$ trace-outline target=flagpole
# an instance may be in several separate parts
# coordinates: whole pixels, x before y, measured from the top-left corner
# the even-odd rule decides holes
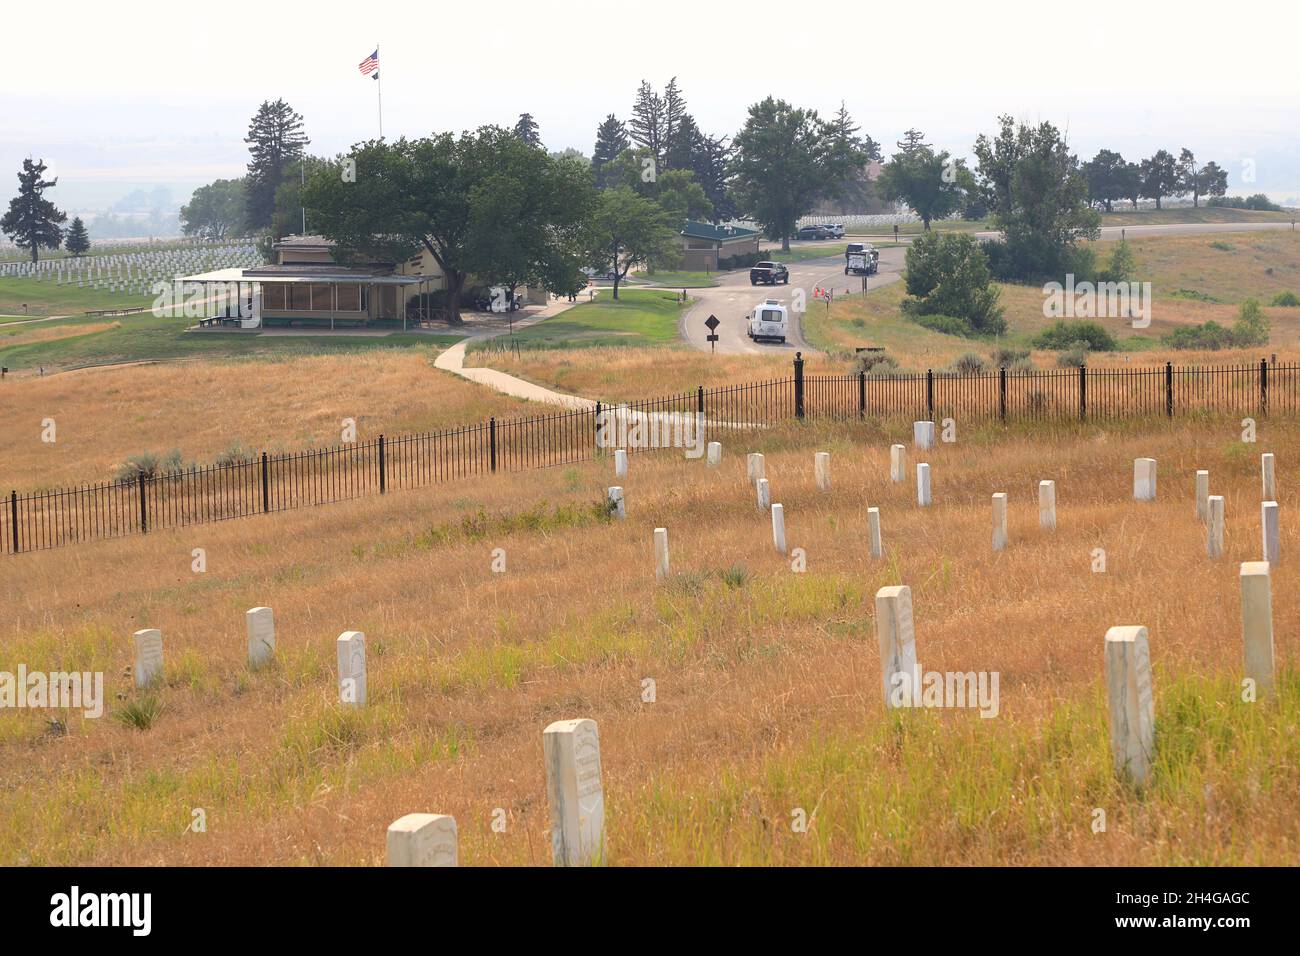
[[[383,140],[382,123],[382,68],[377,71],[376,75],[378,102],[379,138]],[[376,58],[378,62],[378,55],[379,47],[377,42],[376,47]]]

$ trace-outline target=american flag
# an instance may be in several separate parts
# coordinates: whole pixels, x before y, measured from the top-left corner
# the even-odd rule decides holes
[[[360,72],[364,75],[374,74],[374,78],[378,79],[378,69],[379,67],[378,54],[377,50],[358,64]]]

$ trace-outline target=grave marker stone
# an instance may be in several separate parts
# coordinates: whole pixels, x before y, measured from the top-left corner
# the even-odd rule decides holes
[[[246,623],[248,660],[251,667],[258,668],[270,662],[274,655],[275,639],[273,612],[270,607],[256,607],[246,611]]]
[[[1209,557],[1214,558],[1222,556],[1224,548],[1224,496],[1212,495],[1208,500],[1207,551]]]
[[[770,506],[770,490],[768,478],[758,478],[756,485],[756,502],[759,510],[767,510]]]
[[[351,706],[365,706],[367,693],[367,684],[364,633],[357,631],[345,631],[337,638],[336,643],[340,703]]]
[[[140,629],[134,633],[135,656],[134,676],[136,689],[143,689],[162,674],[163,664],[163,646],[161,629]]]
[[[895,444],[891,446],[891,459],[890,472],[891,480],[895,482],[901,482],[905,481],[906,475],[906,453],[905,446],[901,444]]]
[[[1275,470],[1275,453],[1264,453],[1261,457],[1262,499],[1266,501],[1277,501]]]
[[[782,556],[787,554],[783,508],[782,504],[774,502],[771,506],[772,531],[774,547]]]
[[[1208,520],[1209,476],[1209,470],[1197,470],[1195,481],[1196,503],[1196,514],[1198,519],[1204,523]]]
[[[456,819],[448,815],[421,813],[412,813],[402,817],[390,825],[387,831],[387,862],[389,867],[458,867],[458,847]]]
[[[1039,499],[1040,527],[1045,529],[1052,530],[1056,529],[1056,488],[1054,480],[1041,480],[1039,484]]]
[[[747,457],[747,474],[749,482],[753,484],[760,478],[765,477],[765,471],[764,456],[760,453],[749,453]]]
[[[1142,626],[1117,626],[1109,629],[1105,637],[1105,660],[1106,664],[1111,748],[1114,768],[1118,774],[1127,776],[1140,787],[1147,782],[1154,753],[1154,712],[1147,629]]]
[[[1006,493],[994,493],[992,497],[992,547],[994,551],[1002,551],[1008,543],[1007,506],[1008,497]]]
[[[815,456],[815,475],[818,488],[822,491],[827,491],[830,487],[830,454],[827,452],[818,452]]]
[[[624,491],[621,486],[613,486],[608,489],[608,494],[609,506],[612,514],[617,518],[621,520],[626,518]]]
[[[1156,501],[1157,473],[1157,463],[1155,459],[1147,458],[1139,458],[1134,460],[1133,495],[1135,500],[1146,501]]]
[[[917,663],[911,591],[907,585],[880,588],[875,597],[876,615],[876,627],[882,672],[882,689],[886,708],[893,708],[896,702],[894,688],[905,681],[909,689],[907,698],[910,702],[911,689],[916,687]]]
[[[932,501],[931,488],[930,467],[928,463],[918,463],[916,467],[917,491],[917,500],[918,506],[927,507],[931,505]]]
[[[604,807],[597,723],[589,718],[554,722],[545,729],[543,739],[551,823],[552,858],[554,866],[584,866],[602,862],[604,855]]]
[[[870,554],[874,558],[881,558],[883,553],[879,507],[870,507],[868,511],[868,525]]]
[[[616,477],[625,477],[628,472],[628,452],[624,449],[617,449],[615,452],[615,467]]]
[[[1260,695],[1274,689],[1274,650],[1272,616],[1270,563],[1262,562],[1242,562],[1239,575],[1242,607],[1245,676],[1253,680]]]
[[[914,423],[914,447],[921,450],[927,450],[933,447],[934,442],[935,424],[931,421],[919,421]]]
[[[1279,507],[1276,501],[1263,501],[1261,505],[1261,528],[1263,559],[1271,564],[1277,564],[1280,557],[1280,536]]]
[[[711,467],[715,467],[720,464],[722,453],[722,447],[719,441],[713,441],[708,443],[707,448],[707,464]]]
[[[653,533],[656,567],[656,579],[663,582],[669,575],[669,562],[668,533],[666,528],[655,528]]]

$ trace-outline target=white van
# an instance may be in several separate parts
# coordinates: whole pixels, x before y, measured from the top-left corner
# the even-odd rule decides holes
[[[749,337],[756,341],[760,339],[777,340],[785,344],[788,327],[788,313],[786,307],[774,299],[767,299],[755,307],[747,316],[747,332]]]

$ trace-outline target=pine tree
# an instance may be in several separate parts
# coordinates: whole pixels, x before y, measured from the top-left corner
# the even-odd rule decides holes
[[[681,127],[683,122],[687,117],[685,100],[677,86],[676,77],[672,77],[665,87],[662,102],[663,133],[662,142],[663,153],[661,157],[666,168],[686,168],[674,166],[669,158],[669,154],[673,148],[675,142],[680,136],[688,140],[688,149],[695,144],[689,142],[690,136],[681,132]]]
[[[64,243],[66,250],[77,258],[90,250],[91,245],[86,227],[80,217],[75,217],[67,231]]]
[[[911,153],[922,148],[929,148],[930,144],[923,142],[924,134],[916,129],[912,128],[904,133],[904,139],[896,143],[897,148],[902,152],[907,153]]]
[[[632,111],[632,118],[627,125],[632,142],[649,150],[657,165],[662,161],[665,125],[664,102],[649,83],[643,80],[640,85]]]
[[[40,248],[58,249],[64,235],[60,226],[68,217],[42,196],[44,190],[57,185],[57,178],[47,181],[41,179],[47,168],[43,160],[23,159],[22,169],[18,174],[20,185],[18,194],[10,203],[8,212],[0,220],[0,231],[11,237],[18,247],[29,251],[33,263],[37,262]]]
[[[515,135],[525,143],[531,146],[541,147],[542,143],[539,133],[539,126],[531,114],[526,112],[521,114],[514,128]]]
[[[275,196],[290,167],[296,164],[310,140],[303,131],[303,118],[281,99],[263,102],[252,120],[245,142],[249,144],[250,160],[248,165],[246,222],[249,229],[256,230],[272,226],[275,214]]]
[[[630,147],[631,143],[625,125],[610,113],[598,128],[591,164],[597,187],[604,189],[611,185],[607,181],[610,175],[609,171],[605,170],[606,165],[615,161],[622,152]]]

